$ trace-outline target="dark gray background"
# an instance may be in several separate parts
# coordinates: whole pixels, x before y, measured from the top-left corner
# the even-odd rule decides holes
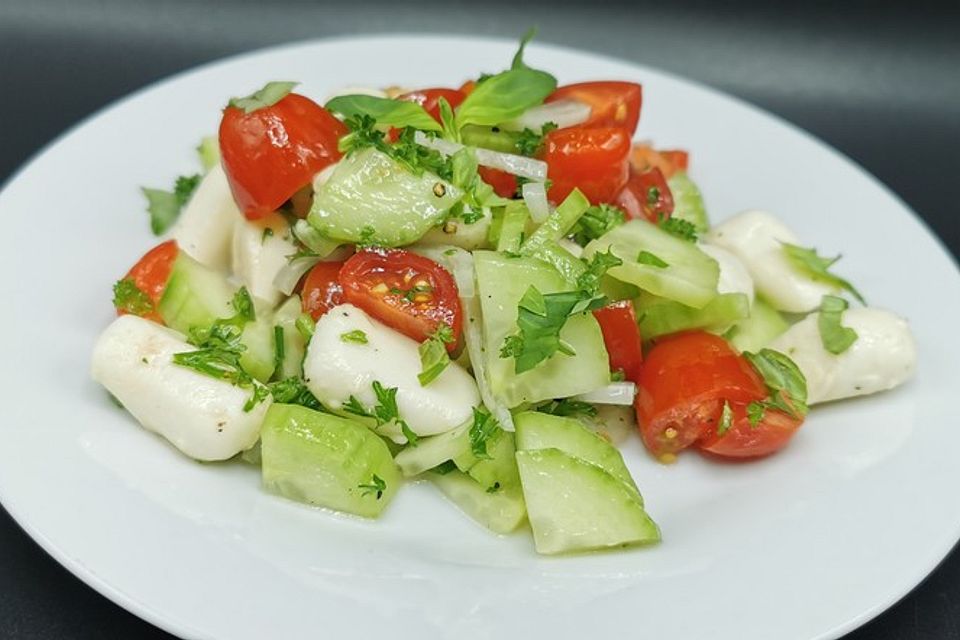
[[[515,37],[532,24],[540,25],[540,40],[609,54],[694,78],[746,99],[805,128],[856,160],[898,193],[935,230],[956,257],[960,252],[960,195],[956,187],[960,165],[960,3],[806,2],[794,7],[749,0],[733,2],[588,2],[422,0],[405,6],[399,2],[347,0],[331,3],[283,0],[271,3],[237,0],[0,0],[0,182],[62,130],[122,95],[179,70],[232,53],[290,40],[366,33],[435,32]],[[99,596],[45,555],[0,508],[0,638],[170,638]],[[895,607],[849,637],[858,640],[960,639],[960,555],[953,553],[927,581]]]

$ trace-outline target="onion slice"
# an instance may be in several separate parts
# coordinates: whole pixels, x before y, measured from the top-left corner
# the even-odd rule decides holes
[[[535,223],[540,224],[546,220],[550,213],[550,209],[546,192],[545,184],[541,182],[527,182],[522,187],[522,196],[530,213],[531,218]]]
[[[547,164],[541,160],[513,154],[504,153],[482,148],[473,148],[478,164],[503,171],[515,175],[539,182],[544,182],[547,177]],[[437,138],[432,138],[417,130],[413,140],[420,145],[437,151],[446,156],[452,155],[464,147],[464,145]]]
[[[301,278],[305,274],[314,266],[321,261],[321,258],[314,256],[308,256],[291,260],[287,264],[282,267],[273,280],[273,286],[280,291],[286,296],[291,296]]]
[[[516,118],[500,125],[502,129],[510,131],[521,131],[525,129],[530,129],[536,132],[540,132],[545,124],[551,123],[556,124],[558,128],[563,128],[578,125],[588,120],[591,115],[591,107],[584,103],[573,100],[560,100],[532,107]]]
[[[626,406],[633,403],[636,393],[636,385],[632,382],[625,381],[623,382],[613,382],[608,385],[574,397],[577,400],[597,404]]]

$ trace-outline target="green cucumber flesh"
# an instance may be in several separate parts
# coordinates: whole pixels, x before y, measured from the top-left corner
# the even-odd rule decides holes
[[[296,322],[302,313],[302,305],[299,296],[294,295],[281,304],[275,313],[273,323],[275,327],[280,327],[283,333],[283,358],[280,362],[279,370],[274,372],[274,377],[280,380],[303,375],[302,365],[306,349],[306,341],[301,333],[296,329]]]
[[[231,301],[238,288],[229,283],[224,275],[197,262],[181,250],[172,266],[171,273],[158,306],[159,314],[167,326],[184,334],[188,334],[191,328],[207,328],[218,319],[232,316],[234,312]]]
[[[493,127],[474,125],[466,125],[460,132],[462,143],[467,146],[488,149],[504,153],[517,154],[518,150],[516,144],[520,137],[518,133],[503,130]]]
[[[677,171],[666,181],[673,197],[674,207],[671,217],[685,220],[693,224],[699,233],[705,233],[709,228],[709,222],[703,198],[699,189],[693,180],[683,171]]]
[[[622,265],[611,268],[607,274],[655,295],[670,299],[695,308],[702,308],[716,296],[719,276],[719,267],[716,261],[697,248],[695,244],[679,239],[645,220],[633,219],[592,241],[585,247],[584,257],[588,259],[598,252],[611,251],[623,261]],[[651,254],[668,266],[660,266],[641,263],[639,259],[641,252]]]
[[[244,326],[240,339],[245,348],[240,357],[240,363],[245,371],[261,382],[267,383],[274,374],[275,366],[275,353],[274,322],[271,313],[258,311],[256,319]]]
[[[437,473],[429,473],[429,480],[439,488],[441,492],[471,518],[497,534],[506,534],[515,530],[526,519],[526,508],[519,485],[505,488],[492,492],[469,476],[457,470],[451,470],[443,474]]]
[[[514,432],[501,431],[487,442],[487,457],[477,457],[472,450],[468,449],[453,459],[459,470],[466,473],[487,490],[496,491],[507,488],[520,486],[519,477],[515,457],[516,449]]]
[[[641,336],[647,340],[663,335],[691,329],[703,329],[715,332],[725,332],[731,325],[748,317],[750,313],[750,301],[744,293],[733,293],[719,294],[699,310],[674,301],[642,293],[635,302]]]
[[[645,511],[634,492],[629,489],[619,480],[598,466],[585,462],[556,449],[522,450],[516,454],[524,495],[537,552],[548,555],[658,542],[661,538],[658,527]]]
[[[273,404],[267,412],[261,432],[262,477],[265,488],[293,500],[372,518],[378,516],[396,493],[402,478],[387,446],[381,438],[359,423],[294,405]]]
[[[471,422],[445,433],[420,439],[416,446],[406,446],[396,457],[396,462],[404,476],[409,477],[418,475],[459,456],[469,449],[470,445],[468,434]]]
[[[775,309],[757,297],[750,310],[749,317],[743,319],[736,323],[725,335],[734,347],[741,352],[747,351],[755,352],[765,347],[774,339],[786,331],[790,326],[786,319]]]

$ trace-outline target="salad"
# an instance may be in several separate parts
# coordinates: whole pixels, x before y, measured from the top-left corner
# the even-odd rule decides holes
[[[218,136],[201,141],[203,173],[178,179],[172,191],[145,189],[153,233],[165,237],[113,285],[117,316],[93,348],[92,375],[141,424],[193,459],[258,465],[264,489],[292,500],[371,518],[379,517],[406,481],[427,480],[472,519],[501,535],[529,526],[538,553],[555,554],[660,542],[661,534],[617,445],[637,433],[654,461],[669,463],[688,448],[721,461],[768,457],[789,444],[815,404],[888,390],[910,378],[917,355],[907,322],[890,312],[869,307],[854,285],[833,271],[837,258],[821,256],[768,211],[748,210],[711,225],[686,152],[633,142],[641,114],[642,86],[628,81],[595,81],[559,86],[555,77],[524,62],[529,33],[506,71],[469,80],[459,88],[344,90],[321,104],[295,91],[295,82],[274,82],[225,106]]]

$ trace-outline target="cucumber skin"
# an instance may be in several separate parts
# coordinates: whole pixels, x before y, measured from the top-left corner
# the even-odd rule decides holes
[[[701,193],[695,182],[683,171],[677,171],[667,181],[667,185],[670,190],[674,200],[674,210],[671,216],[680,219],[685,220],[693,224],[699,233],[706,233],[709,228],[709,220]]]
[[[561,332],[561,337],[573,346],[576,352],[575,356],[556,355],[533,369],[520,374],[515,373],[515,361],[511,358],[500,358],[499,352],[504,339],[517,331],[518,303],[530,285],[536,286],[543,294],[568,290],[568,286],[555,270],[539,260],[524,257],[510,258],[490,251],[476,251],[474,255],[478,292],[482,309],[486,369],[491,390],[499,402],[510,408],[526,403],[584,393],[609,383],[609,362],[599,326],[591,314],[583,314],[569,318]]]
[[[746,295],[742,293],[719,294],[701,309],[696,309],[674,301],[643,294],[635,301],[641,335],[645,341],[659,336],[694,329],[703,329],[723,332],[732,324],[747,318],[750,314],[750,303]]]
[[[293,500],[346,512],[369,518],[377,517],[394,496],[401,482],[401,476],[386,444],[366,427],[348,420],[295,405],[273,404],[268,411],[261,432],[261,463],[263,484],[266,489]],[[374,474],[387,484],[381,496],[360,486],[372,483]]]
[[[637,496],[642,507],[643,501],[638,488],[624,462],[619,450],[602,437],[585,427],[579,420],[532,411],[528,411],[514,415],[517,449],[522,450],[533,450],[555,448],[571,456],[600,467],[620,481]]]
[[[452,470],[445,474],[431,473],[428,478],[450,500],[463,512],[478,523],[498,534],[506,534],[515,530],[526,518],[526,506],[519,486],[504,488],[494,492],[488,492],[486,488],[468,475],[458,470]]]
[[[634,494],[621,482],[599,467],[570,456],[557,449],[525,450],[516,454],[523,490],[537,552],[548,555],[658,542],[661,538],[659,528],[646,513]]]

